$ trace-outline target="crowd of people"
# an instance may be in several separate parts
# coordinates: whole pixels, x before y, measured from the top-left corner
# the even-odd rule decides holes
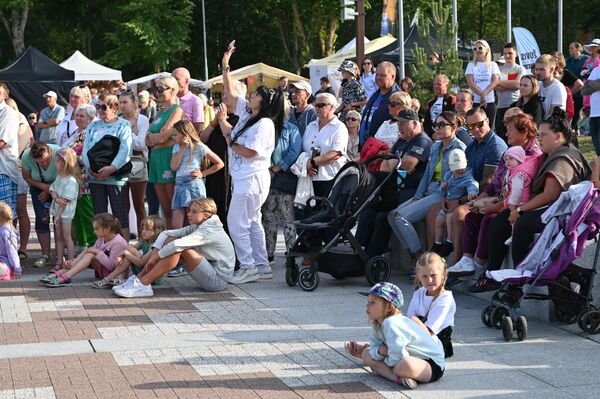
[[[374,63],[366,57],[360,67],[348,59],[339,66],[343,79],[339,93],[334,93],[326,76],[317,92],[306,81],[290,82],[283,78],[278,89],[261,86],[247,97],[245,86],[231,78],[229,62],[236,48],[226,50],[222,62],[224,92],[216,108],[189,90],[190,73],[183,67],[153,82],[153,88],[136,93],[123,86],[116,93],[95,91],[84,85],[73,86],[66,109],[57,103],[57,94],[51,90],[44,95],[48,107],[25,118],[19,111],[4,83],[0,87],[0,280],[19,279],[30,235],[27,202],[30,195],[35,215],[35,231],[42,251],[34,266],[53,268],[41,281],[49,287],[70,286],[72,277],[89,267],[95,269],[97,288],[111,287],[121,297],[151,296],[164,275],[176,276],[186,272],[206,291],[223,291],[229,283],[241,284],[271,278],[279,223],[283,229],[287,252],[298,235],[292,221],[305,217],[303,209],[311,195],[327,197],[337,172],[348,162],[363,162],[372,155],[389,152],[398,156],[368,166],[373,174],[402,170],[403,180],[378,203],[359,214],[356,237],[371,258],[389,251],[390,238],[395,238],[412,258],[409,276],[421,283],[406,317],[399,315],[403,294],[392,284],[381,284],[371,289],[367,309],[375,330],[369,345],[348,342],[346,350],[383,376],[413,389],[417,382],[436,381],[443,373],[448,337],[431,338],[452,327],[455,304],[446,288],[458,278],[501,267],[512,239],[512,263],[518,265],[543,227],[539,216],[570,186],[585,180],[600,181],[600,161],[589,164],[576,146],[577,131],[590,133],[598,156],[600,147],[600,39],[587,45],[571,43],[567,60],[558,52],[538,57],[532,75],[516,62],[516,47],[510,42],[503,47],[504,65],[495,64],[489,43],[479,39],[465,71],[467,87],[451,94],[449,78],[441,73],[433,81],[433,97],[423,106],[411,94],[415,84],[409,77],[397,83],[395,66],[389,62]],[[469,290],[479,292],[498,289],[498,283],[482,275]],[[136,244],[131,245],[130,208],[135,215]],[[426,235],[418,234],[416,223],[425,221]],[[54,257],[51,252],[51,229],[55,239]],[[406,343],[409,331],[419,339]],[[452,255],[448,268],[443,258]]]

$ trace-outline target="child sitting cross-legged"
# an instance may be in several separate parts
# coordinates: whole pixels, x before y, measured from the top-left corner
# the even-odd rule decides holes
[[[131,274],[136,275],[142,271],[145,265],[151,257],[152,246],[161,232],[165,230],[165,226],[163,220],[154,214],[145,218],[141,223],[140,241],[135,245],[128,245],[116,259],[116,267],[109,275],[93,283],[93,287],[98,288],[104,288],[117,285],[123,283],[128,276],[131,266]],[[159,284],[160,279],[153,283]]]
[[[59,287],[71,285],[71,279],[77,274],[90,267],[94,269],[97,278],[108,276],[116,266],[116,259],[128,245],[126,240],[120,234],[121,230],[119,221],[112,215],[108,213],[101,213],[94,216],[93,221],[94,232],[97,238],[95,245],[81,252],[79,256],[73,260],[64,262],[65,267],[60,270],[52,272],[39,280],[49,287]]]
[[[466,195],[469,200],[475,199],[479,192],[479,184],[474,178],[472,172],[467,166],[467,161],[465,153],[462,149],[457,149],[450,151],[448,163],[450,171],[443,177],[440,187],[444,192],[445,196],[442,202],[442,208],[436,218],[435,223],[435,231],[434,236],[435,242],[431,250],[443,257],[448,256],[454,250],[453,240],[458,239],[462,239],[462,237],[453,237],[453,231],[452,216],[454,211],[459,205],[459,200]],[[444,231],[447,239],[443,242]]]

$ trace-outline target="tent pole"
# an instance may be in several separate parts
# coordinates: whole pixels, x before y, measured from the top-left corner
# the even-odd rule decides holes
[[[404,35],[403,12],[403,0],[398,0],[398,27],[399,33],[398,37],[399,45],[399,68],[400,72],[399,80],[404,79],[405,75],[405,67],[404,63],[405,59],[404,52]]]
[[[206,29],[206,21],[205,4],[204,0],[201,0],[202,12],[203,37],[204,55],[204,62],[205,82],[209,79],[208,75],[207,54],[207,50]]]
[[[557,51],[562,52],[563,44],[563,0],[558,0],[558,34],[557,47]]]
[[[458,32],[457,11],[457,0],[452,0],[452,15],[453,27],[454,33],[453,31],[454,45],[454,50],[458,55]]]

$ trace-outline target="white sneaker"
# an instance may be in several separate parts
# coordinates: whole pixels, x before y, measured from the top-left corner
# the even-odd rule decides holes
[[[241,268],[236,271],[232,277],[229,282],[233,284],[242,284],[256,281],[260,279],[260,276],[257,268]]]
[[[131,274],[128,278],[127,280],[120,284],[112,287],[112,289],[115,293],[117,289],[121,289],[126,287],[130,285],[133,281],[137,275]]]
[[[261,265],[256,268],[258,272],[260,279],[271,279],[273,278],[272,271],[271,267],[268,265]]]
[[[140,281],[136,276],[133,280],[131,284],[125,287],[119,288],[114,291],[117,296],[128,298],[149,297],[153,296],[153,290],[151,285],[143,285]]]
[[[448,274],[454,277],[473,275],[475,272],[475,264],[472,258],[467,257],[463,256],[456,264],[448,269]]]

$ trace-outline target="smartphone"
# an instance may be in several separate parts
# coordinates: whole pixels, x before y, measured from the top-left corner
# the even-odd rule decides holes
[[[228,48],[229,49],[231,49],[235,47],[235,41],[237,40],[233,40],[229,43]]]

